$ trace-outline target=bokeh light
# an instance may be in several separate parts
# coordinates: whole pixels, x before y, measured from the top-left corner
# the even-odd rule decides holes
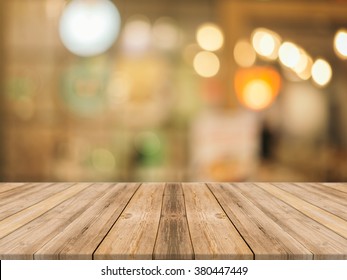
[[[331,67],[329,63],[323,59],[318,58],[313,64],[312,69],[312,78],[315,83],[320,86],[326,86],[330,81],[332,77],[332,71]]]
[[[293,68],[293,70],[298,76],[300,78],[303,80],[308,80],[311,76],[311,70],[313,63],[313,61],[311,57],[302,49],[299,50],[300,54],[300,57],[298,62]]]
[[[268,59],[275,60],[278,56],[278,51],[280,44],[281,40],[279,36],[279,35],[272,31],[264,28],[258,28],[253,31],[253,32],[251,36],[252,40],[252,44],[256,52],[260,55],[267,58]]]
[[[240,40],[235,44],[234,51],[234,58],[237,64],[242,67],[250,67],[255,63],[256,59],[256,54],[251,44],[246,40]]]
[[[299,63],[300,59],[300,51],[298,47],[293,43],[289,42],[285,42],[280,46],[279,51],[279,59],[282,64],[287,67],[292,68],[293,68]]]
[[[219,72],[220,64],[218,57],[213,53],[205,51],[201,51],[196,55],[194,59],[193,64],[195,70],[200,76],[205,77],[212,77],[216,75]]]
[[[97,55],[102,53],[109,49],[115,41],[118,35],[120,28],[120,16],[118,10],[112,2],[108,0],[97,0],[93,1],[77,0],[73,0],[68,4],[64,10],[60,20],[60,26],[59,31],[62,42],[67,49],[78,56],[85,56],[85,57]]]
[[[196,35],[196,39],[198,43],[201,48],[207,51],[215,51],[219,49],[223,46],[224,41],[224,37],[222,32],[220,28],[215,24],[211,23],[205,23],[198,28]]]
[[[122,44],[125,51],[129,53],[135,54],[142,53],[149,49],[152,39],[151,29],[151,25],[149,20],[146,16],[140,15],[136,15],[131,17],[126,21],[122,35]]]
[[[272,92],[271,86],[265,81],[261,79],[256,79],[248,82],[245,86],[243,92],[243,96],[245,104],[249,107],[253,109],[258,110],[265,108],[271,103],[273,95]]]
[[[311,78],[311,75],[313,63],[313,59],[309,56],[307,56],[307,62],[306,67],[303,71],[299,72],[296,72],[296,73],[300,79],[305,80],[307,80]]]
[[[299,73],[305,70],[307,66],[308,62],[308,57],[306,53],[301,49],[299,50],[300,56],[297,64],[293,66],[293,70],[298,73]]]
[[[245,69],[240,69],[236,72],[235,79],[235,88],[237,96],[240,102],[245,106],[253,110],[262,110],[270,106],[275,99],[278,94],[280,87],[281,83],[281,79],[279,74],[274,69],[267,67],[255,67],[251,68]]]
[[[334,38],[334,49],[337,55],[341,58],[346,59],[347,57],[347,29],[341,29],[337,31]]]

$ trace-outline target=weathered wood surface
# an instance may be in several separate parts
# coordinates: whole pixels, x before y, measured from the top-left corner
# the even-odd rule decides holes
[[[347,183],[0,183],[0,259],[347,259]]]
[[[195,259],[253,259],[253,253],[240,235],[208,188],[202,183],[185,183],[183,186],[186,202],[187,217],[191,235],[195,255]]]
[[[152,259],[153,249],[155,244],[160,218],[164,185],[159,183],[148,183],[147,186],[143,185],[135,194],[120,217],[110,230],[107,235],[94,254],[94,259]]]
[[[161,216],[156,244],[154,250],[154,259],[194,259],[194,254],[190,236],[186,214],[184,197],[182,188],[180,184],[167,184],[164,191],[164,195],[162,205]]]

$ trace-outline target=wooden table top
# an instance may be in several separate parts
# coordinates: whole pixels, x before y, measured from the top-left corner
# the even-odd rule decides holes
[[[0,183],[0,259],[347,259],[347,183]]]

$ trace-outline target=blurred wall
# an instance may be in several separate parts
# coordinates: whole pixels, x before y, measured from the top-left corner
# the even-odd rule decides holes
[[[346,62],[335,55],[332,42],[337,28],[347,26],[345,17],[347,10],[345,3],[333,1],[248,1],[150,0],[114,1],[120,11],[122,22],[121,32],[115,44],[104,54],[88,58],[72,54],[63,45],[59,37],[59,21],[67,0],[13,0],[0,2],[1,37],[0,48],[1,109],[0,132],[0,180],[5,181],[238,181],[254,180],[275,181],[341,181],[347,179],[347,127]],[[252,66],[242,67],[236,63],[234,48],[240,38],[250,42],[252,32],[261,27],[277,32],[284,39],[297,43],[315,58],[322,56],[332,64],[333,78],[327,87],[318,87],[310,79],[302,81],[276,60],[269,60],[257,55]],[[241,70],[258,68],[277,72],[281,80],[281,88],[268,107],[258,110],[247,107],[239,98],[235,89],[235,76]],[[197,73],[194,61],[198,53],[205,51],[197,44],[196,35],[199,25],[210,21],[220,27],[224,35],[224,44],[220,49],[210,52],[209,56],[218,59],[219,72],[211,77],[204,77]],[[177,41],[171,46],[159,40],[143,46],[132,45],[132,50],[127,49],[124,39],[131,23],[136,21],[149,34],[164,21],[173,33]],[[156,39],[140,37],[143,33],[132,35],[136,42]]]
[[[193,71],[185,63],[181,51],[160,51],[147,50],[139,55],[127,54],[121,49],[120,38],[106,54],[90,58],[81,58],[70,53],[61,43],[58,32],[59,20],[66,1],[60,0],[40,0],[26,1],[16,0],[6,2],[4,25],[4,40],[2,44],[5,49],[4,78],[4,97],[1,125],[4,132],[1,145],[3,151],[2,180],[6,181],[125,180],[182,180],[188,177],[187,124],[199,106],[199,93],[197,89],[197,78]],[[209,1],[138,1],[115,1],[121,13],[123,28],[128,18],[140,15],[153,25],[159,19],[164,16],[169,17],[176,23],[180,31],[185,27],[185,45],[194,40],[195,27],[205,21],[211,20],[211,6]],[[131,85],[125,83],[130,79],[134,79]]]
[[[4,48],[4,44],[3,39],[0,39],[0,94],[0,119],[4,119],[4,94],[3,96],[5,80],[4,78],[5,76],[4,70],[5,60]],[[3,138],[4,140],[3,131],[3,126],[1,123],[0,128],[0,178],[3,179],[4,177],[3,173],[4,167],[4,159]],[[4,31],[5,23],[5,5],[4,1],[1,1],[0,6],[0,38],[4,38],[4,34],[5,30]]]

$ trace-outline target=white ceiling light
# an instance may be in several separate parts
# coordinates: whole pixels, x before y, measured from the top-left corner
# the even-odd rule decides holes
[[[334,48],[337,55],[341,58],[346,59],[347,57],[347,30],[345,29],[339,29],[335,35],[334,40]]]
[[[215,76],[218,72],[220,67],[220,63],[218,58],[214,53],[205,51],[202,51],[197,54],[196,55],[194,59],[193,64],[195,70],[198,74],[199,75],[206,78]]]
[[[300,51],[298,47],[294,44],[290,42],[284,42],[279,49],[279,59],[281,63],[287,67],[292,68],[296,66],[299,63],[300,59]]]
[[[330,64],[326,61],[322,59],[317,59],[314,63],[312,67],[312,78],[315,83],[320,86],[326,86],[330,81],[332,77],[332,70]]]
[[[224,41],[224,37],[222,31],[216,24],[210,23],[205,23],[199,27],[196,34],[196,38],[199,45],[202,49],[209,51],[215,51],[219,49],[223,46]]]
[[[280,39],[279,35],[272,31],[264,28],[258,28],[253,31],[251,38],[252,38],[252,44],[256,52],[260,55],[266,58],[271,60],[275,60],[277,58],[278,54],[278,50],[280,46],[281,39]]]
[[[115,5],[110,0],[72,0],[66,7],[63,12],[60,22],[59,31],[62,42],[68,50],[77,55],[86,57],[101,54],[111,47],[118,35],[120,27],[120,15]]]

